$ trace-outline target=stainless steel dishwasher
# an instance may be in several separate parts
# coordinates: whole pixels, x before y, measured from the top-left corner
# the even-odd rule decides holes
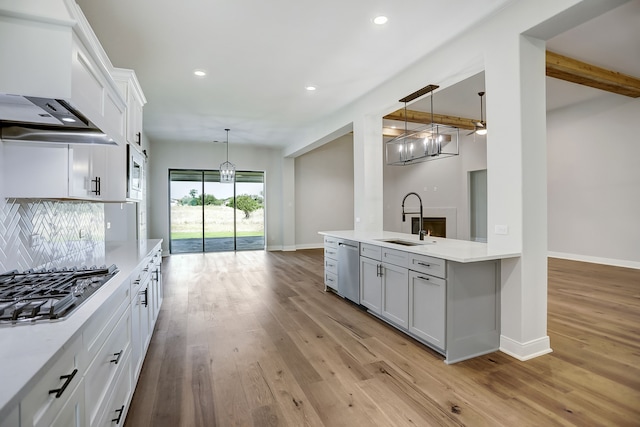
[[[360,304],[360,291],[359,268],[359,242],[341,239],[338,239],[338,294],[352,301],[357,304]]]

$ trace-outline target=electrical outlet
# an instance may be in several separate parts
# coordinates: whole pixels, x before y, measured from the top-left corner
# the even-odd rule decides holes
[[[41,235],[37,234],[32,234],[30,237],[30,247],[33,248],[40,246],[42,243],[42,239]]]
[[[83,229],[80,229],[79,232],[79,238],[82,239],[84,238],[86,233],[85,232]]]
[[[506,225],[495,225],[494,230],[495,234],[498,235],[507,235],[508,233],[508,226]]]
[[[106,224],[106,229],[110,229],[111,228],[111,224],[112,223],[108,222]]]

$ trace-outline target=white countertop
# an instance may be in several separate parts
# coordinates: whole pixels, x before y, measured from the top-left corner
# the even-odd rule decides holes
[[[67,318],[61,321],[14,325],[0,325],[0,398],[0,420],[4,419],[19,402],[32,385],[39,379],[40,373],[46,371],[54,358],[70,340],[78,336],[82,327],[92,315],[126,280],[147,255],[160,249],[161,239],[152,240],[112,242],[106,242],[103,264],[108,265],[115,264],[120,271],[101,287],[86,301]]]
[[[401,250],[407,252],[431,256],[437,258],[463,263],[519,257],[519,252],[491,250],[486,243],[425,236],[424,241],[420,241],[417,235],[412,234],[384,231],[373,232],[369,231],[343,230],[341,231],[322,231],[318,234],[340,238]],[[415,246],[406,246],[382,241],[380,240],[399,239],[420,244]]]

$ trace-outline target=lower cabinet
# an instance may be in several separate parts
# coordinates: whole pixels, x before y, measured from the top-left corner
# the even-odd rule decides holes
[[[79,397],[77,394],[85,368],[82,362],[84,358],[82,356],[83,350],[81,337],[76,337],[59,355],[48,370],[42,376],[23,399],[20,405],[20,412],[21,426],[38,426],[61,425],[66,424],[53,424],[62,414],[69,411],[69,406],[74,407],[77,401],[84,399],[83,387]],[[80,424],[74,423],[65,425],[84,425],[84,418]],[[63,418],[68,418],[67,414]]]
[[[49,363],[46,372],[39,374],[37,381],[21,400],[19,405],[8,413],[8,418],[0,420],[0,427],[33,427],[108,426],[123,425],[137,380],[151,337],[162,299],[161,251],[148,255],[138,267],[104,302],[88,320],[74,338],[67,343]]]
[[[361,305],[365,306],[371,312],[378,315],[381,315],[382,298],[381,261],[361,256],[360,259],[361,301]]]
[[[408,269],[390,264],[383,263],[381,268],[382,272],[382,305],[381,316],[402,329],[407,329],[408,325],[409,310],[408,301],[409,290],[408,281]]]
[[[123,425],[132,395],[133,390],[132,383],[132,378],[130,373],[131,369],[130,351],[122,362],[123,367],[120,371],[119,375],[115,382],[113,389],[109,395],[109,399],[105,404],[101,415],[92,426],[99,427],[110,427],[116,425]]]
[[[409,271],[409,293],[408,297],[409,305],[409,320],[408,329],[410,333],[442,350],[445,349],[446,290],[446,284],[445,280],[413,271]]]
[[[146,264],[137,274],[137,276],[132,282],[131,302],[132,322],[131,326],[132,336],[132,372],[134,380],[137,380],[142,367],[147,346],[150,339],[152,329],[150,325],[151,313],[151,308],[149,304],[150,287],[151,281]]]
[[[324,276],[325,290],[329,288],[336,292],[338,291],[338,243],[336,238],[332,238],[328,236],[324,236]]]
[[[361,303],[368,311],[444,355],[446,363],[453,363],[498,350],[500,333],[500,296],[499,261],[492,260],[464,263],[449,261],[417,253],[402,251],[360,242],[360,283]]]

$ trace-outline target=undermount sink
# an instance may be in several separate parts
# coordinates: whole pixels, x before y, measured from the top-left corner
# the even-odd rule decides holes
[[[411,241],[399,239],[378,239],[378,241],[406,246],[416,246],[423,245],[434,244],[437,242],[433,241]]]

